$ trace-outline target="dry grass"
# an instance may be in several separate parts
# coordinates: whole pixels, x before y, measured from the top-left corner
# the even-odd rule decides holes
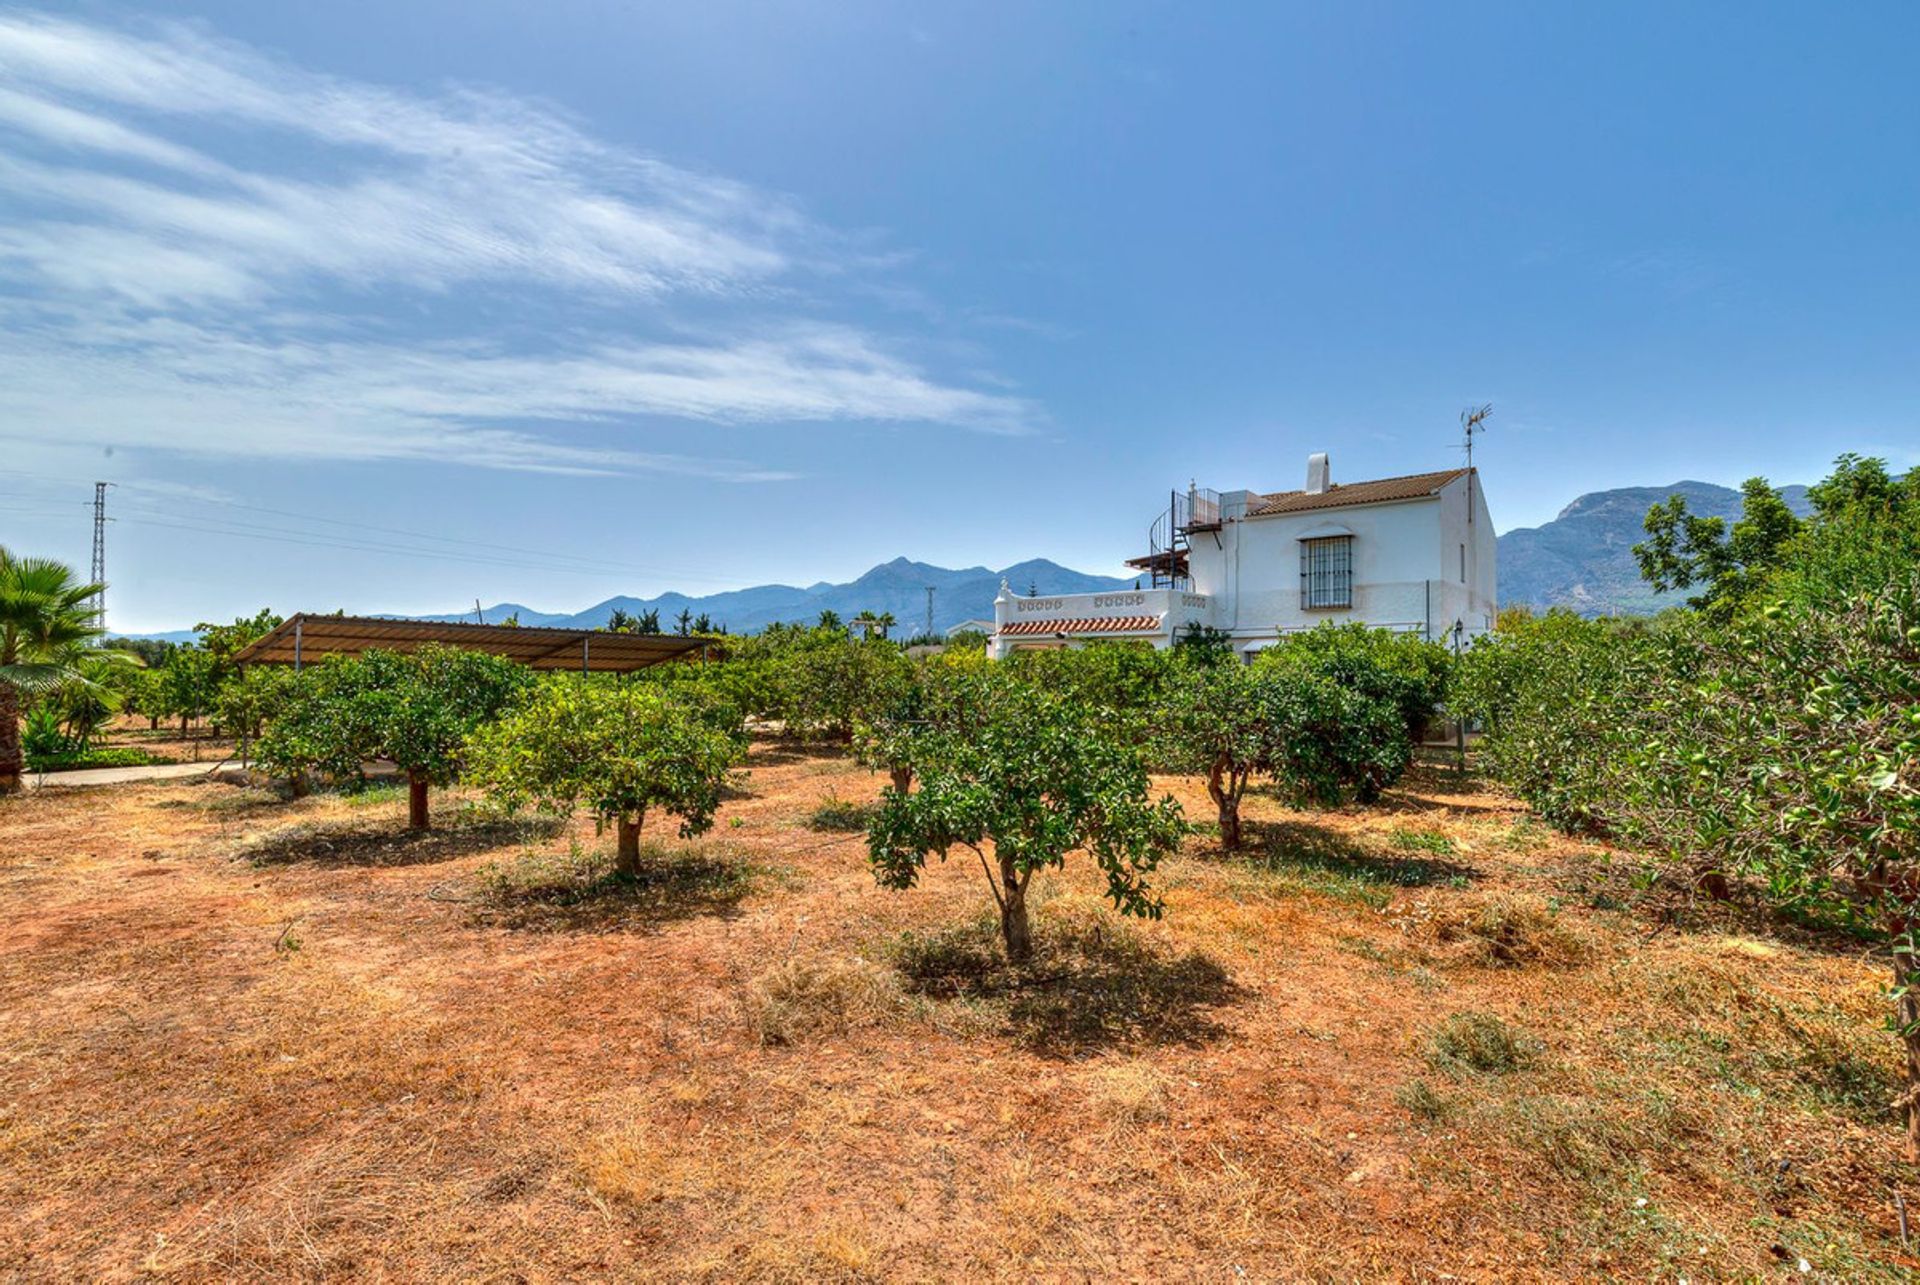
[[[764,1045],[789,1045],[883,1024],[902,1015],[908,1008],[896,973],[857,957],[832,956],[788,960],[753,978],[746,989],[743,1001],[744,1019]]]
[[[408,840],[397,792],[295,799],[215,784],[160,783],[0,801],[0,1243],[0,1278],[830,1279],[1770,1278],[1804,1259],[1825,1279],[1903,1279],[1920,1266],[1900,1244],[1891,1193],[1920,1206],[1887,1103],[1899,1087],[1878,965],[1857,948],[1754,921],[1653,914],[1598,847],[1553,835],[1499,793],[1423,770],[1376,808],[1302,814],[1250,798],[1250,849],[1227,857],[1201,837],[1160,871],[1165,920],[1116,920],[1084,858],[1036,884],[1038,959],[1021,971],[1001,961],[977,868],[937,863],[911,894],[875,888],[860,835],[808,823],[869,804],[882,781],[833,754],[763,742],[713,837],[691,844],[657,832],[640,879],[616,880],[590,823],[517,831],[469,813],[458,791],[435,797],[444,832]],[[1167,780],[1195,816],[1207,815],[1199,782]]]
[[[1427,921],[1432,938],[1440,943],[1458,947],[1459,958],[1491,967],[1564,966],[1580,962],[1586,954],[1586,942],[1564,922],[1559,913],[1536,897],[1498,894],[1442,913]]]

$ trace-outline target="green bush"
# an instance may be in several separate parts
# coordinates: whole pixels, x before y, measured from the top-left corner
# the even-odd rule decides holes
[[[28,770],[35,773],[102,768],[133,767],[173,763],[173,759],[136,748],[108,747],[96,747],[87,749],[67,749],[41,754],[29,749],[26,759]]]
[[[1446,647],[1413,634],[1370,628],[1361,623],[1328,624],[1286,638],[1261,652],[1258,665],[1297,667],[1373,697],[1391,702],[1401,712],[1409,740],[1417,744],[1423,738],[1426,727],[1446,699],[1453,658]]]
[[[1907,1044],[1911,1066],[1920,1067],[1920,684],[1920,576],[1909,571],[1876,591],[1834,603],[1796,580],[1796,593],[1744,613],[1678,613],[1646,628],[1580,620],[1561,614],[1520,622],[1475,645],[1461,664],[1455,699],[1486,723],[1485,758],[1539,812],[1565,828],[1595,828],[1681,867],[1710,894],[1729,895],[1737,878],[1781,912],[1882,942],[1890,951],[1895,1027]],[[1920,1157],[1920,1076],[1906,1099],[1910,1150]]]
[[[1104,724],[1109,735],[1139,745],[1147,740],[1151,718],[1183,668],[1185,652],[1163,651],[1136,642],[1097,642],[1084,647],[1018,651],[997,664],[1025,682],[1062,695],[1087,710]]]
[[[1396,634],[1355,624],[1327,625],[1288,637],[1262,652],[1252,668],[1262,675],[1289,675],[1312,685],[1311,708],[1319,717],[1306,741],[1296,778],[1306,784],[1302,794],[1328,802],[1350,795],[1368,803],[1400,778],[1412,761],[1413,750],[1446,693],[1452,658],[1443,647],[1408,634]]]

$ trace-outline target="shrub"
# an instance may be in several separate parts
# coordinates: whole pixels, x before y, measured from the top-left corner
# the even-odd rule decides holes
[[[875,808],[848,800],[830,799],[814,809],[807,819],[807,826],[813,830],[827,832],[864,833]]]
[[[78,753],[80,749],[62,729],[57,711],[49,703],[39,703],[26,714],[20,733],[22,749],[31,768],[34,761]]]
[[[1479,722],[1485,733],[1479,749],[1486,765],[1548,821],[1564,829],[1606,832],[1617,822],[1622,768],[1646,710],[1645,697],[1662,654],[1661,630],[1582,618],[1558,609],[1540,617],[1504,617],[1504,628],[1476,640],[1461,658],[1454,675],[1451,702],[1455,714]],[[1675,619],[1662,628],[1689,631],[1691,622]]]
[[[136,748],[110,747],[95,747],[88,749],[71,748],[44,754],[29,751],[26,760],[28,770],[36,773],[88,769],[143,766],[171,763],[173,759]]]
[[[1248,784],[1257,776],[1271,777],[1290,798],[1322,802],[1339,802],[1349,791],[1369,797],[1400,774],[1405,743],[1389,705],[1303,667],[1288,665],[1185,667],[1172,678],[1164,701],[1152,720],[1156,761],[1174,770],[1203,774],[1216,809],[1223,847],[1236,850],[1241,844],[1240,805]]]
[[[1184,655],[1133,642],[1097,642],[1081,648],[1021,651],[998,663],[1001,668],[1031,684],[1065,696],[1092,712],[1106,727],[1109,738],[1141,745],[1146,741],[1153,712],[1161,705],[1182,667]]]
[[[1444,692],[1449,658],[1439,645],[1358,625],[1328,625],[1287,638],[1262,652],[1253,667],[1259,675],[1308,684],[1300,693],[1313,720],[1299,739],[1293,778],[1303,796],[1330,803],[1350,795],[1368,803],[1400,778],[1412,760],[1414,746]]]
[[[835,636],[792,651],[783,661],[778,678],[780,710],[790,734],[852,741],[856,727],[899,698],[900,690],[908,683],[911,664],[899,647],[884,639],[853,640]]]
[[[1297,666],[1340,685],[1392,703],[1401,714],[1410,743],[1422,741],[1427,724],[1445,700],[1453,658],[1445,647],[1410,633],[1396,633],[1354,622],[1345,624],[1326,623],[1308,631],[1288,636],[1281,643],[1262,652],[1257,664]]]

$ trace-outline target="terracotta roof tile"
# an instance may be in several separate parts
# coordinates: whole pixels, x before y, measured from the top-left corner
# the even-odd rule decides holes
[[[1312,494],[1300,490],[1274,493],[1258,497],[1248,506],[1248,517],[1256,517],[1366,504],[1423,498],[1437,493],[1443,486],[1469,472],[1464,467],[1435,472],[1335,485],[1324,493]]]

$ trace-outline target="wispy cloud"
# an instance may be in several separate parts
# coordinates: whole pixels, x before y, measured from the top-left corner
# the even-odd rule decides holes
[[[906,359],[904,340],[793,313],[834,281],[884,269],[890,258],[811,222],[786,198],[598,142],[554,107],[499,93],[458,88],[427,96],[361,84],[284,65],[193,26],[169,24],[128,31],[15,12],[0,19],[0,275],[20,340],[0,354],[0,399],[15,422],[55,426],[79,439],[211,454],[450,459],[499,468],[664,469],[761,478],[768,470],[634,449],[652,417],[735,424],[893,420],[1017,432],[1038,418],[1029,400],[939,377]],[[566,339],[496,331],[484,318],[566,316]],[[420,303],[456,303],[454,333],[417,323]],[[700,331],[674,320],[698,307]]]

